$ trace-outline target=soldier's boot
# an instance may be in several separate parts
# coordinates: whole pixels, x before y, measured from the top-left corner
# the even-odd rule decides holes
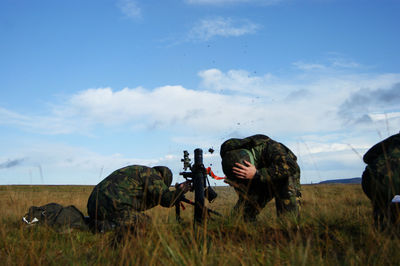
[[[381,231],[385,230],[387,223],[384,213],[380,207],[376,205],[374,205],[373,208],[374,228],[380,231]]]
[[[232,219],[243,219],[244,222],[255,222],[257,219],[257,215],[259,214],[259,210],[251,204],[248,202],[244,200],[239,200],[233,208],[231,212],[231,215]]]
[[[300,212],[299,213],[300,203],[300,198],[298,197],[293,197],[283,199],[281,198],[276,198],[275,201],[276,205],[277,215],[280,216],[284,214],[289,214],[295,217],[299,218]]]

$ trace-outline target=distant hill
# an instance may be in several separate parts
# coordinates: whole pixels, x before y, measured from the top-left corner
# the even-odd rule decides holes
[[[361,178],[357,177],[358,178],[339,179],[335,179],[331,180],[322,181],[318,184],[361,184]]]

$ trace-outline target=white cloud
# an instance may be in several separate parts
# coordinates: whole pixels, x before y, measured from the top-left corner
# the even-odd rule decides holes
[[[197,74],[202,78],[202,85],[204,88],[219,92],[231,92],[242,93],[248,95],[253,95],[266,96],[269,92],[265,90],[268,86],[275,78],[271,74],[267,74],[263,76],[256,76],[251,74],[247,71],[243,70],[230,70],[225,73],[217,69],[210,69],[201,71]]]
[[[391,113],[377,114],[370,114],[370,116],[373,121],[387,121],[389,119],[399,119],[400,117],[400,112],[389,112]]]
[[[128,127],[132,130],[154,129],[159,130],[166,129],[178,132],[183,130],[188,132],[192,130],[203,134],[209,131],[214,131],[212,135],[251,132],[264,132],[275,135],[292,133],[299,135],[315,132],[337,131],[342,130],[345,122],[354,116],[358,95],[362,94],[364,88],[369,88],[367,92],[369,109],[360,114],[370,115],[372,123],[393,123],[396,128],[399,119],[398,115],[386,115],[387,121],[378,118],[386,113],[399,113],[396,104],[386,105],[382,102],[399,89],[400,74],[381,75],[367,74],[342,74],[325,72],[319,75],[310,71],[309,75],[303,72],[290,78],[281,78],[268,73],[260,76],[252,75],[244,70],[231,70],[224,72],[218,69],[209,69],[199,72],[202,82],[203,90],[194,90],[178,86],[164,86],[153,89],[148,89],[140,87],[117,90],[110,88],[101,88],[84,90],[73,95],[63,104],[54,106],[48,115],[40,116],[23,115],[4,109],[0,109],[0,124],[10,124],[30,131],[47,134],[67,134],[71,133],[92,134],[94,127],[119,128]],[[356,128],[365,129],[365,125],[352,125]],[[391,109],[385,109],[387,105]]]
[[[247,20],[235,21],[230,18],[216,17],[218,18],[206,19],[200,20],[190,31],[188,36],[189,40],[202,41],[206,41],[212,38],[217,36],[224,37],[236,37],[248,34],[253,34],[258,30],[260,26],[251,22]]]
[[[327,67],[321,64],[310,63],[306,63],[299,61],[298,62],[294,62],[293,65],[297,68],[301,70],[309,71],[310,70],[323,70]]]
[[[360,177],[365,167],[362,158],[363,154],[374,144],[376,140],[371,140],[371,135],[368,133],[360,136],[359,131],[354,138],[348,136],[348,133],[344,134],[330,133],[324,136],[318,135],[311,135],[302,137],[302,139],[294,145],[289,145],[298,157],[298,162],[302,171],[301,178],[303,183],[320,182],[328,179],[347,178]]]
[[[95,184],[115,170],[128,165],[137,164],[150,166],[163,165],[168,165],[174,169],[180,166],[180,157],[173,155],[167,155],[157,158],[131,157],[116,153],[107,155],[103,155],[82,147],[73,146],[57,143],[42,142],[32,144],[28,147],[16,144],[12,151],[7,152],[9,156],[14,156],[15,159],[4,158],[0,157],[0,176],[1,180],[10,179],[9,183],[18,184],[19,182],[15,180],[15,177],[22,177],[21,179],[27,180],[28,175],[32,179],[30,183],[41,184],[51,184],[55,181],[54,176],[58,176],[57,180],[63,180],[63,184]],[[14,176],[8,176],[10,172]],[[23,158],[20,157],[23,153]]]
[[[58,115],[65,116],[64,113],[70,115],[75,112],[71,118],[80,119],[85,119],[86,123],[110,126],[125,124],[129,124],[136,127],[149,128],[188,127],[198,130],[202,130],[204,124],[207,124],[209,129],[221,130],[233,122],[230,114],[240,114],[238,118],[243,120],[246,115],[250,115],[258,107],[251,107],[251,97],[239,97],[232,95],[231,96],[203,91],[197,91],[184,88],[180,86],[165,86],[150,90],[146,90],[142,88],[131,89],[127,88],[119,91],[114,91],[110,88],[103,88],[87,90],[74,95],[66,106],[60,109]]]
[[[349,124],[370,124],[373,120],[378,121],[383,119],[377,119],[384,114],[385,119],[391,119],[398,118],[397,112],[392,111],[398,111],[400,99],[400,83],[396,83],[387,87],[381,86],[377,88],[363,87],[351,94],[340,106],[338,113]]]
[[[202,88],[195,90],[176,85],[153,88],[126,88],[122,89],[104,88],[87,89],[70,96],[63,104],[55,106],[49,110],[47,115],[27,115],[0,108],[0,124],[9,125],[40,134],[94,134],[116,129],[131,132],[157,132],[170,134],[169,140],[175,146],[179,144],[186,147],[192,143],[205,147],[213,146],[218,151],[220,144],[229,137],[243,137],[258,133],[262,133],[284,143],[298,155],[302,168],[304,179],[309,181],[319,177],[324,178],[347,177],[360,176],[363,164],[360,158],[368,148],[387,135],[397,133],[400,126],[400,110],[397,102],[400,79],[400,74],[383,74],[338,72],[327,66],[321,73],[312,69],[303,69],[290,76],[281,77],[270,73],[259,75],[243,70],[230,70],[225,72],[218,69],[207,69],[199,72]],[[174,151],[153,159],[133,158],[118,154],[103,156],[89,151],[56,147],[47,147],[48,154],[41,154],[39,147],[36,152],[29,151],[18,153],[9,158],[2,158],[0,166],[12,166],[16,163],[27,164],[34,156],[42,158],[36,165],[40,163],[46,176],[52,167],[79,168],[83,172],[91,170],[92,180],[104,166],[105,172],[130,163],[141,163],[149,165],[160,164],[171,165],[177,173],[181,167],[179,157]],[[369,116],[368,124],[362,123],[344,124],[349,119],[357,119],[359,114]],[[217,158],[213,158],[215,165],[219,165]],[[336,172],[332,170],[335,166],[341,170]],[[10,169],[5,167],[3,172]]]
[[[330,71],[342,69],[355,69],[360,68],[363,66],[362,65],[349,59],[343,57],[337,56],[333,56],[329,59],[327,63],[323,64],[324,63],[308,63],[302,61],[298,61],[291,64],[296,68],[305,71]]]
[[[137,1],[133,0],[118,0],[117,5],[117,6],[126,17],[133,18],[140,18],[141,16],[141,10],[137,3]]]
[[[330,60],[333,67],[348,68],[358,68],[362,66],[358,63],[351,60],[349,60],[341,58],[333,58]]]
[[[313,142],[309,142],[308,145],[309,147],[308,152],[312,154],[316,154],[320,153],[329,152],[327,153],[342,151],[351,150],[351,148],[348,144],[342,143],[323,143]],[[365,145],[361,145],[359,146],[355,146],[352,148],[357,149],[366,149],[369,147]]]

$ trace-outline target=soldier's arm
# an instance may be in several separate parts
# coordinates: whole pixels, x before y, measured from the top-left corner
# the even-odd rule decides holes
[[[148,178],[147,193],[152,197],[157,200],[158,200],[159,204],[164,207],[170,207],[174,205],[176,200],[184,194],[184,191],[178,188],[176,189],[171,190],[165,185],[164,181],[160,177],[156,175],[153,175]]]
[[[295,175],[298,170],[298,166],[295,157],[290,155],[282,145],[276,142],[274,143],[269,143],[264,152],[262,160],[265,166],[257,169],[257,172],[254,178],[258,178],[261,182],[268,182],[272,180],[281,179],[287,178],[288,176]]]

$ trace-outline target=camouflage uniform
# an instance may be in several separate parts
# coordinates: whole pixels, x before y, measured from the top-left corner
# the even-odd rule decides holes
[[[87,206],[89,215],[94,222],[101,224],[106,221],[118,226],[129,224],[145,223],[150,218],[140,212],[154,207],[159,204],[164,207],[169,207],[173,205],[176,200],[182,193],[178,190],[170,191],[169,187],[172,181],[172,172],[166,167],[156,167],[150,168],[145,166],[133,165],[116,170],[97,185],[94,188],[88,200]]]
[[[367,165],[362,176],[362,189],[371,201],[373,206],[374,218],[375,224],[383,226],[383,221],[390,217],[390,204],[393,197],[400,194],[400,133],[392,136],[378,143],[368,150],[364,156],[363,159]]]
[[[296,161],[296,157],[287,147],[280,143],[275,141],[264,135],[256,135],[241,139],[230,139],[224,142],[221,146],[221,156],[224,169],[224,156],[233,150],[242,149],[250,150],[254,164],[257,168],[257,172],[253,179],[249,180],[238,179],[225,167],[224,171],[227,176],[226,182],[234,186],[239,198],[234,208],[234,212],[242,210],[245,220],[255,220],[260,211],[265,207],[266,203],[275,198],[277,214],[279,215],[285,212],[290,211],[298,215],[299,210],[300,184],[300,169]],[[240,163],[240,160],[235,161]]]

